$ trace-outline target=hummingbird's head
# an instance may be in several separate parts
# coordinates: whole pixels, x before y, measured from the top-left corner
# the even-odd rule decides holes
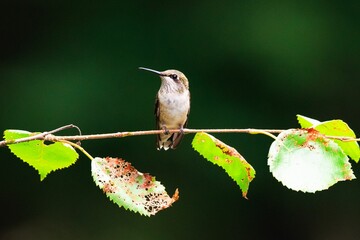
[[[189,85],[188,80],[185,75],[181,72],[177,70],[167,70],[162,72],[146,68],[141,67],[138,69],[140,69],[148,71],[155,73],[159,75],[162,81],[161,89],[162,88],[166,91],[173,91],[182,92],[189,89]]]

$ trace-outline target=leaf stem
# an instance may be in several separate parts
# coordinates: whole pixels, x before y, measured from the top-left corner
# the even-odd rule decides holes
[[[93,157],[83,148],[79,145],[70,141],[64,140],[59,140],[59,142],[62,142],[70,145],[79,150],[91,160],[93,160]]]

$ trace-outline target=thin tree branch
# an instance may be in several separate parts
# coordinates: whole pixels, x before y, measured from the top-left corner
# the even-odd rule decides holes
[[[116,138],[121,138],[130,136],[153,135],[160,134],[166,132],[163,130],[147,130],[143,131],[121,132],[114,133],[96,134],[89,135],[73,136],[61,136],[47,135],[44,140],[51,141],[67,140],[70,141],[77,141],[101,139]],[[177,129],[171,130],[167,130],[171,133],[177,133],[182,131],[185,134],[202,132],[213,133],[238,133],[261,134],[265,134],[267,135],[273,133],[279,133],[284,130],[266,129],[189,129],[185,128],[182,130]]]
[[[356,141],[360,141],[360,138],[347,137],[341,136],[326,136],[327,138],[332,139],[339,140],[345,142]]]
[[[53,134],[66,129],[73,128],[77,128],[81,135],[80,129],[74,125],[70,124],[53,130],[52,131],[40,133],[32,136],[18,139],[14,140],[8,140],[0,141],[0,148],[7,145],[36,140],[42,140],[55,142],[58,141],[79,141],[101,139],[117,138],[121,138],[130,136],[153,135],[160,134],[166,132],[163,130],[156,130],[134,131],[119,132],[115,133],[95,134],[85,135],[63,136],[57,136],[53,135]],[[262,134],[267,135],[273,138],[277,138],[273,134],[280,133],[285,130],[273,129],[254,129],[250,128],[244,129],[188,129],[186,128],[181,130],[178,129],[174,130],[167,130],[171,133],[176,133],[181,131],[186,134],[191,133],[205,132],[210,133],[239,133],[258,134]],[[329,138],[335,139],[343,141],[360,141],[359,137],[358,139],[354,138],[337,136],[326,136]]]
[[[71,124],[69,124],[55,129],[47,132],[44,132],[27,137],[14,140],[8,140],[0,141],[0,147],[6,146],[6,145],[18,143],[31,141],[36,140],[46,140],[45,137],[53,134],[67,129],[76,128],[79,132],[80,135],[78,136],[81,136],[81,132],[80,128],[75,125]]]

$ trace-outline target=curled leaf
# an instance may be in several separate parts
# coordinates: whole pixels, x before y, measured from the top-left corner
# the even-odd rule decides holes
[[[255,175],[255,171],[251,165],[237,152],[237,150],[229,146],[207,133],[202,132],[196,134],[192,142],[193,148],[201,154],[205,158],[209,161],[223,168],[227,173],[238,185],[242,191],[244,197],[246,198],[250,182],[254,179]]]
[[[327,138],[316,130],[311,129],[290,129],[282,132],[272,144],[269,151],[268,164],[272,173],[275,178],[289,188],[297,191],[310,192],[325,190],[339,181],[351,180],[355,178],[350,164],[346,155],[340,147],[333,141]]]
[[[164,186],[148,173],[142,173],[138,171],[128,162],[120,158],[110,158],[112,157],[102,158],[97,157],[92,160],[91,169],[93,178],[97,186],[99,186],[111,200],[121,207],[147,216],[154,215],[159,211],[169,207],[173,202],[177,201],[179,197],[177,188],[172,198],[167,194]]]
[[[321,122],[315,119],[310,118],[305,116],[303,116],[299,114],[297,114],[297,119],[299,123],[302,128],[309,128],[313,126],[314,125],[321,123]]]
[[[47,145],[41,140],[34,140],[32,141],[13,144],[8,145],[8,146],[12,153],[28,164],[33,167],[39,172],[40,178],[42,180],[52,171],[53,171],[68,167],[74,163],[75,163],[78,157],[78,154],[74,148],[70,145],[65,143],[59,142],[52,143]],[[13,140],[27,137],[31,136],[35,134],[27,131],[19,130],[6,130],[4,133],[4,138],[7,140]]]

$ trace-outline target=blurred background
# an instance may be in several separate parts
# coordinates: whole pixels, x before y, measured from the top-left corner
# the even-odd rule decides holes
[[[139,66],[162,70],[174,68],[184,72],[189,79],[192,101],[189,128],[264,128],[285,129],[298,127],[295,114],[302,114],[319,120],[342,119],[359,135],[360,131],[358,100],[360,65],[360,9],[358,1],[320,1],[309,3],[280,3],[276,1],[183,1],[174,3],[156,1],[122,1],[117,4],[76,1],[56,4],[38,1],[3,1],[0,5],[0,129],[20,129],[32,131],[46,131],[71,123],[80,127],[84,134],[153,129],[155,125],[153,113],[155,95],[160,85],[159,77],[137,70]],[[83,154],[71,168],[52,173],[42,182],[34,169],[12,155],[6,147],[0,150],[1,209],[0,239],[240,239],[357,239],[360,233],[358,222],[360,215],[360,184],[358,180],[338,183],[326,191],[310,194],[295,192],[284,187],[272,177],[267,165],[267,155],[272,139],[265,136],[241,134],[213,134],[218,138],[237,149],[256,170],[256,177],[250,186],[247,200],[243,198],[240,190],[223,170],[206,161],[191,148],[192,135],[187,135],[176,151],[156,151],[154,136],[147,136],[91,141],[85,141],[81,144],[93,156],[122,157],[133,164],[139,171],[149,172],[165,185],[170,195],[179,187],[180,199],[172,207],[149,218],[127,211],[110,202],[94,184],[90,172],[90,161]],[[360,167],[352,162],[355,175],[360,176]],[[76,130],[67,130],[62,135],[77,134]]]

